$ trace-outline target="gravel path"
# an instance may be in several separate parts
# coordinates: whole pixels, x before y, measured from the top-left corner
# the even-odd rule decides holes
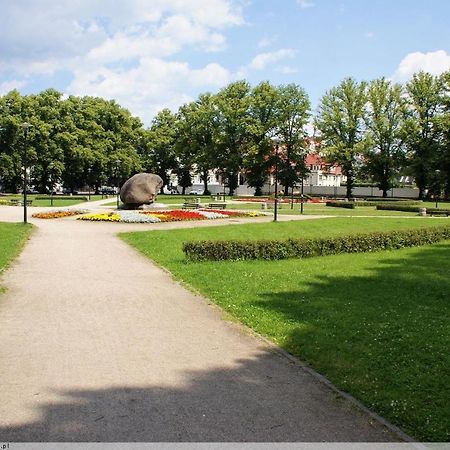
[[[117,231],[161,227],[160,225],[89,223],[65,219],[61,220],[32,220],[38,227],[22,253],[1,280],[8,290],[0,299],[0,441],[278,441],[392,441],[400,438],[344,398],[338,395],[297,364],[280,354],[275,348],[236,325],[222,320],[219,310],[173,281],[170,276],[114,236]],[[19,208],[0,207],[0,220],[20,220]],[[212,223],[199,222],[201,227]]]

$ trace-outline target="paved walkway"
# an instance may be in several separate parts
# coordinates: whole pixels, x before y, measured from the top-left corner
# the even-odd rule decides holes
[[[298,365],[276,352],[273,347],[235,325],[222,320],[220,312],[203,298],[195,295],[172,280],[170,276],[114,236],[118,230],[151,228],[160,225],[90,223],[65,219],[35,221],[38,228],[20,256],[1,280],[8,290],[0,299],[0,441],[382,441],[399,439],[347,400],[339,396]],[[20,208],[0,207],[0,220],[20,220]],[[199,222],[203,227],[212,223]]]

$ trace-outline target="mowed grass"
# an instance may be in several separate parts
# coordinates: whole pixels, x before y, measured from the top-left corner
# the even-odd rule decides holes
[[[450,394],[450,354],[448,346],[450,339],[449,293],[450,289],[450,242],[404,250],[322,257],[301,260],[187,263],[181,250],[182,242],[201,239],[247,239],[325,236],[360,232],[441,225],[449,222],[444,219],[380,218],[334,218],[297,222],[253,224],[182,230],[122,233],[121,238],[170,271],[173,275],[215,302],[232,316],[305,361],[341,388],[349,392],[368,406],[420,441],[449,441],[450,411],[447,405]]]
[[[324,204],[314,203],[304,203],[303,215],[317,215],[340,216],[348,217],[367,216],[389,216],[410,217],[417,216],[417,213],[394,211],[379,211],[374,207],[358,207],[354,209],[349,209],[332,207],[328,207]],[[248,203],[240,203],[227,204],[227,209],[254,210],[262,210],[261,203]],[[301,215],[300,204],[295,204],[291,210],[291,204],[282,204],[278,211],[278,215]],[[264,210],[265,213],[273,214],[273,209],[272,207],[268,210]]]
[[[72,199],[60,199],[56,194],[53,198],[53,203],[51,198],[36,200],[36,197],[43,196],[40,194],[30,194],[26,196],[28,200],[32,200],[32,206],[39,207],[65,207],[79,204],[86,202],[83,200]],[[7,200],[12,199],[23,200],[23,195],[17,195],[13,194],[4,197],[0,197],[0,199],[5,199]],[[102,196],[91,194],[91,201],[102,200]],[[88,194],[81,194],[79,195],[74,195],[74,197],[88,197]],[[110,195],[111,201],[115,200],[115,196]],[[104,196],[105,201],[108,197]]]
[[[32,229],[32,225],[19,223],[8,223],[0,222],[0,275],[11,262],[19,253],[30,234]],[[0,284],[0,294],[3,290]]]

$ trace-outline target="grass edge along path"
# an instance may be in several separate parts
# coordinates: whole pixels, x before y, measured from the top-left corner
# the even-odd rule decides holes
[[[450,414],[446,402],[450,395],[450,380],[447,368],[450,364],[447,343],[450,338],[448,305],[450,252],[449,240],[435,245],[372,253],[335,255],[304,260],[216,262],[186,263],[181,248],[182,242],[191,239],[261,238],[265,236],[281,238],[298,234],[306,237],[345,234],[350,232],[431,226],[446,224],[446,219],[430,219],[334,218],[314,221],[239,225],[209,228],[119,234],[121,238],[172,273],[174,277],[209,298],[228,314],[301,359],[341,389],[348,392],[368,407],[420,441],[449,441]]]
[[[30,224],[0,222],[0,278],[4,271],[8,268],[14,259],[19,255],[30,236],[34,226]],[[0,294],[6,289],[0,285]]]

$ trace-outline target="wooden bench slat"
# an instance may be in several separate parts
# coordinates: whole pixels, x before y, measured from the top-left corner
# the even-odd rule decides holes
[[[200,208],[200,204],[196,202],[194,203],[184,203],[183,205],[183,209],[198,209]]]
[[[214,209],[226,209],[226,203],[210,203],[208,206],[209,208]]]

